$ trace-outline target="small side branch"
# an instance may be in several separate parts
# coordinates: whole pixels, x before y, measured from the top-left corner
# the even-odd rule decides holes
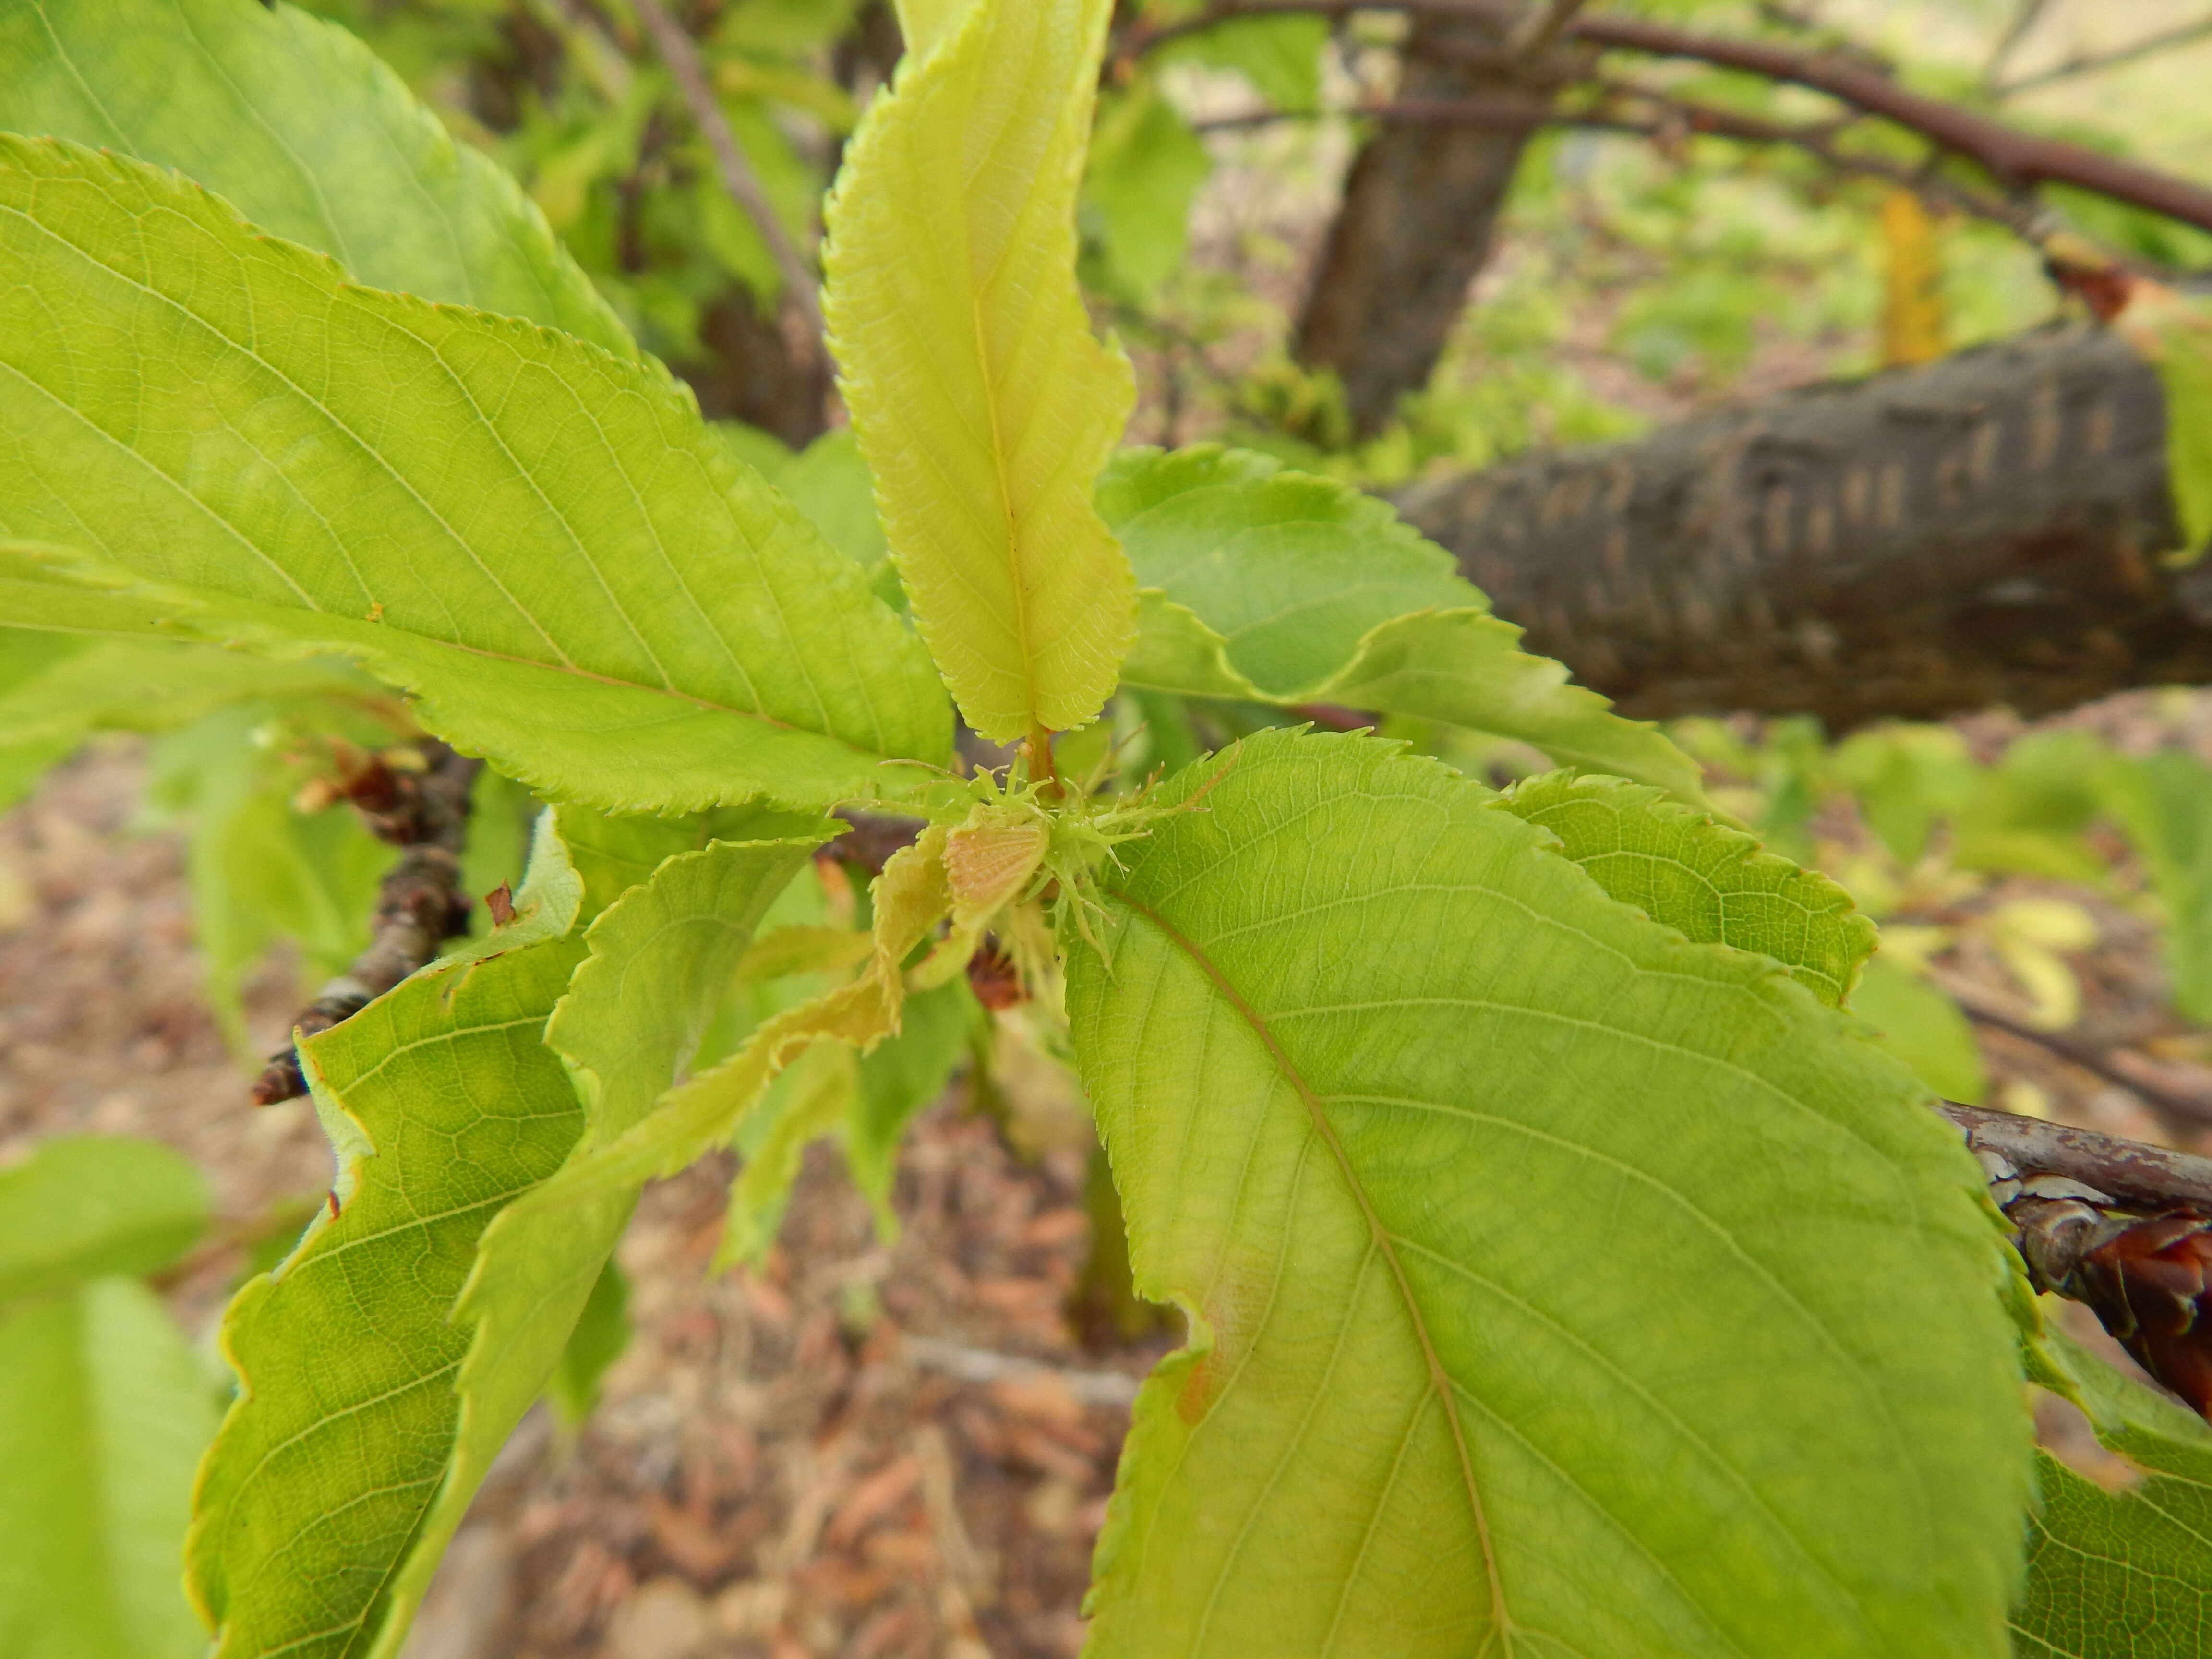
[[[1990,1195],[2015,1229],[2014,1242],[2036,1287],[2082,1303],[2154,1379],[2212,1419],[2212,1160],[2012,1115],[1941,1103],[1936,1109],[1961,1131],[1985,1175]]]
[[[2019,1115],[1943,1101],[1936,1109],[1963,1133],[1971,1151],[1996,1154],[2023,1178],[2045,1174],[2079,1182],[2122,1204],[2154,1210],[2191,1205],[2212,1212],[2212,1159]]]
[[[711,149],[723,188],[758,229],[782,280],[784,301],[796,312],[808,331],[809,352],[818,349],[824,327],[813,266],[789,237],[740,145],[714,94],[696,43],[657,0],[634,0],[635,9]]]
[[[2212,188],[2069,143],[2021,131],[1966,107],[1910,89],[1855,52],[1706,35],[1639,19],[1583,14],[1565,17],[1558,32],[1559,44],[1693,59],[1808,88],[1916,133],[1940,149],[1978,164],[2008,191],[2045,183],[2066,183],[2212,231]],[[1301,12],[1340,17],[1353,10],[1375,9],[1443,16],[1498,15],[1497,0],[1218,0],[1216,4],[1180,22],[1130,34],[1119,54],[1124,62],[1179,37],[1234,19]]]
[[[1995,96],[2001,99],[2081,75],[2101,71],[2167,48],[2186,44],[2212,34],[2212,16],[2149,34],[2125,46],[2106,52],[2075,56],[2045,70],[2002,82],[1992,88]]]
[[[2137,1095],[2155,1111],[2171,1120],[2196,1126],[2212,1124],[2212,1097],[2185,1093],[2166,1086],[2148,1073],[2154,1063],[2123,1050],[2104,1050],[2059,1033],[2041,1030],[1975,1000],[1970,1000],[1952,993],[1970,1021],[2036,1045],[2080,1068]]]
[[[430,739],[422,745],[425,766],[420,772],[395,769],[379,758],[341,781],[340,790],[378,838],[403,849],[401,857],[381,881],[371,943],[339,976],[328,982],[294,1021],[295,1037],[272,1056],[250,1092],[256,1105],[274,1104],[307,1093],[295,1036],[311,1036],[338,1024],[433,960],[442,943],[466,928],[468,901],[459,890],[471,789],[482,762],[460,756],[441,743]]]
[[[1842,149],[1835,124],[1790,126],[1673,97],[1624,82],[1595,82],[1603,98],[1595,104],[1551,103],[1531,98],[1407,99],[1360,105],[1327,113],[1403,123],[1491,126],[1504,129],[1565,126],[1639,136],[1664,143],[1697,136],[1793,148],[1809,155],[1839,173],[1876,179],[1920,195],[1938,210],[1955,210],[1998,224],[2031,240],[2040,240],[2041,226],[2036,211],[2021,203],[1965,187],[1936,173]],[[1290,120],[1318,118],[1310,112],[1264,111],[1248,115],[1216,118],[1193,124],[1199,131],[1224,131]]]
[[[1942,149],[1974,161],[2008,189],[2049,182],[2072,185],[2208,229],[2212,229],[2212,189],[2075,144],[2021,132],[1957,105],[1912,91],[1872,68],[1840,53],[1804,51],[1764,42],[1710,37],[1641,20],[1584,15],[1568,25],[1565,38],[1590,46],[1694,59],[1809,88],[1914,131]]]

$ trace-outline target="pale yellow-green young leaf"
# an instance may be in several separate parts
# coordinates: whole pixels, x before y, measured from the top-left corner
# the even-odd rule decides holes
[[[711,844],[671,858],[596,919],[585,938],[589,951],[545,1026],[546,1044],[566,1060],[585,1103],[585,1133],[563,1169],[574,1168],[644,1117],[690,1058],[761,915],[823,837],[823,829],[778,840]],[[393,1615],[382,1624],[371,1659],[394,1659],[444,1548],[503,1443],[554,1372],[635,1206],[640,1182],[549,1213],[525,1197],[487,1226],[469,1276],[453,1307],[455,1323],[472,1328],[472,1341],[453,1381],[459,1404],[452,1451],[437,1496],[392,1583]]]
[[[646,1181],[673,1175],[709,1150],[728,1144],[783,1068],[817,1042],[838,1042],[865,1051],[898,1030],[906,993],[900,966],[950,910],[952,902],[944,865],[944,827],[932,826],[890,860],[874,887],[873,951],[866,969],[854,980],[765,1019],[732,1055],[663,1094],[652,1109],[607,1139],[597,1141],[503,1218],[498,1226],[509,1231],[557,1224],[562,1213],[583,1213],[617,1197],[626,1200]]]
[[[977,0],[897,0],[896,9],[902,33],[909,54],[918,60],[926,57],[954,32],[965,13],[975,4]]]
[[[1091,484],[1117,441],[1134,396],[1127,359],[1093,337],[1075,280],[1073,217],[1109,0],[930,0],[902,7],[902,16],[927,46],[872,107],[851,147],[829,211],[827,318],[855,434],[873,476],[884,531],[920,630],[969,725],[999,742],[1085,725],[1100,712],[1134,631],[1134,577],[1091,501]]]

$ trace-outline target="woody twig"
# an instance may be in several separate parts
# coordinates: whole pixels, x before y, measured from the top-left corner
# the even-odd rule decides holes
[[[270,1105],[307,1092],[295,1042],[336,1025],[433,960],[443,941],[465,930],[469,901],[459,891],[471,787],[482,764],[431,738],[419,746],[424,765],[418,772],[374,756],[341,775],[335,793],[353,805],[374,835],[404,850],[381,882],[371,943],[341,975],[328,982],[294,1021],[295,1039],[274,1054],[251,1091],[255,1104]]]

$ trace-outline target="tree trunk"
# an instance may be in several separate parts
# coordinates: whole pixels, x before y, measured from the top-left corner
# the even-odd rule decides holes
[[[1334,370],[1343,382],[1354,436],[1370,436],[1388,423],[1401,395],[1425,385],[1465,303],[1468,288],[1488,255],[1496,220],[1533,129],[1387,120],[1364,146],[1351,170],[1295,338],[1294,354],[1305,366]],[[1557,87],[1549,74],[1508,60],[1504,47],[1509,17],[1430,15],[1416,20],[1402,57],[1401,97],[1409,100],[1510,97],[1547,100]]]
[[[1735,710],[1814,713],[1838,730],[1877,717],[1932,718],[2003,702],[2027,714],[2058,709],[2129,686],[2212,681],[2212,561],[2177,571],[2159,556],[2180,541],[2166,473],[2165,401],[2155,373],[2122,340],[2097,329],[2057,328],[1860,381],[1825,385],[1690,419],[1642,441],[1536,456],[1401,492],[1401,510],[1447,548],[1504,616],[1527,627],[1528,648],[1562,659],[1581,680],[1641,717]]]

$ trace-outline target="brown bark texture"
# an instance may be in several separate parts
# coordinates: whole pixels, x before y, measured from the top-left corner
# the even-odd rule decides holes
[[[401,848],[401,857],[381,878],[370,945],[294,1019],[294,1032],[310,1036],[343,1021],[432,961],[442,942],[467,930],[469,900],[459,890],[474,781],[483,763],[458,754],[441,741],[428,739],[421,744],[422,770],[400,771],[377,757],[337,782],[337,796],[351,802],[367,828],[381,841]],[[295,1044],[289,1041],[273,1054],[250,1092],[256,1105],[267,1105],[306,1095],[307,1086]]]
[[[1501,615],[1528,628],[1528,648],[1564,659],[1579,679],[1644,718],[1711,712],[1813,713],[1838,731],[1879,717],[1933,718],[2002,703],[2029,714],[2067,708],[2123,688],[2212,681],[2212,561],[2175,569],[2160,556],[2181,541],[2166,471],[2165,400],[2155,372],[2121,339],[2090,326],[2058,327],[1858,381],[1825,384],[1688,419],[1641,441],[1544,453],[1401,492],[1400,510],[1453,554]]]
[[[1333,369],[1342,380],[1354,435],[1370,436],[1387,424],[1402,392],[1425,386],[1465,304],[1468,287],[1488,255],[1498,216],[1554,82],[1545,71],[1511,59],[1505,47],[1509,20],[1491,15],[1429,16],[1416,19],[1404,55],[1400,97],[1407,101],[1512,97],[1538,102],[1527,125],[1442,125],[1414,119],[1385,119],[1362,149],[1352,166],[1296,333],[1294,354],[1308,368]]]

